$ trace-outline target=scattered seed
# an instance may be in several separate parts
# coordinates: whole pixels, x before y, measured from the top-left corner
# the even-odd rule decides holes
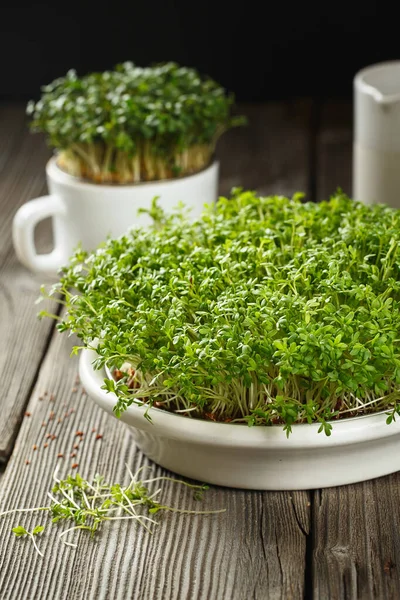
[[[48,393],[46,390],[43,395],[46,396],[48,395]]]
[[[64,458],[64,455],[62,453],[58,453],[57,456],[57,458]]]
[[[49,420],[53,420],[54,419],[55,413],[52,411],[51,411],[49,416]]]
[[[25,411],[25,416],[28,417],[32,416],[31,415],[31,413],[27,411],[26,413]]]
[[[60,418],[58,418],[57,423],[61,423],[62,421],[62,419]]]
[[[74,388],[73,387],[71,391],[73,392],[71,393],[76,393],[77,392],[77,388],[75,387]]]
[[[64,415],[65,418],[69,416],[69,414],[67,411]]]
[[[43,400],[43,395],[39,395],[38,400],[41,401]]]
[[[37,449],[37,445],[35,445],[37,444],[33,445],[33,451],[36,451]]]
[[[91,432],[93,433],[96,432],[96,428],[92,428]]]
[[[213,421],[216,421],[217,420],[214,414],[210,412],[206,413],[205,412],[205,416],[209,419]]]
[[[47,443],[45,443],[44,446],[44,448],[47,448],[49,444]]]
[[[51,440],[52,440],[56,439],[56,435],[52,434],[51,436]]]
[[[115,379],[118,381],[124,377],[125,373],[118,369],[115,369],[113,373]]]
[[[74,445],[73,447],[74,451],[75,449],[79,449],[79,443],[78,443]]]
[[[55,395],[53,394],[51,394],[49,399],[52,403],[55,399]]]
[[[73,463],[71,467],[73,469],[77,468],[79,465],[78,463]]]
[[[52,434],[50,433],[49,432],[46,436],[46,440],[47,439],[51,438]]]
[[[46,427],[47,425],[47,423],[46,422],[42,422],[42,427]]]
[[[74,452],[70,454],[71,459],[72,458],[76,457],[76,452]]]
[[[79,430],[78,430],[75,435],[77,437],[82,437],[84,436],[84,432]]]
[[[29,465],[30,463],[29,459],[28,461],[27,459],[25,462],[26,465]]]
[[[103,437],[103,435],[101,434],[97,434],[95,438],[97,440],[102,439]]]

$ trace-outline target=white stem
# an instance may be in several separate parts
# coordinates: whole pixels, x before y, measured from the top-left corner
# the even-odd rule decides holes
[[[138,469],[134,476],[133,474],[127,463],[125,463],[125,465],[131,478],[131,481],[127,489],[128,490],[130,489],[132,484],[135,483],[137,483],[137,478],[141,471],[147,468],[152,468],[149,466],[144,465]]]
[[[72,544],[74,543],[67,542],[63,540],[62,540],[64,544],[70,547],[77,548],[77,544]]]
[[[135,509],[133,505],[128,497],[125,492],[122,492],[123,496],[126,500],[130,508],[131,508],[132,514],[136,515],[136,513]]]
[[[362,404],[361,400],[359,400],[360,404],[360,406],[359,407],[355,407],[342,411],[340,411],[340,415],[350,412],[355,412],[355,411],[366,407],[370,405],[380,401],[384,399],[384,397],[380,397],[373,400],[364,404]]]
[[[66,542],[61,538],[69,532],[72,531],[79,529],[84,529],[88,527],[84,526],[75,526],[66,530],[59,535],[59,539],[65,544],[72,547],[76,548],[77,546],[78,545],[74,544],[68,542]]]
[[[64,498],[68,499],[79,511],[80,509],[79,505],[75,503],[75,502],[64,490],[60,489],[61,493],[66,497]]]
[[[37,511],[50,510],[50,507],[34,507],[36,508],[20,509],[11,509],[4,512],[0,513],[0,517],[5,516],[11,514],[18,513],[33,512]]]
[[[165,476],[160,476],[158,477],[157,477],[145,480],[142,481],[143,484],[147,483],[151,483],[157,481],[171,481],[171,482],[184,485],[190,488],[197,489],[204,489],[203,485],[198,485],[190,484],[182,480],[175,479],[171,477]]]
[[[160,488],[153,493],[153,494],[148,497],[149,499],[150,500],[151,500],[157,495],[161,492],[162,488]]]
[[[44,556],[40,551],[35,541],[34,537],[32,533],[29,533],[29,535],[31,538],[34,546],[38,554],[43,558]]]
[[[204,515],[206,515],[217,514],[226,512],[226,509],[222,509],[209,511],[196,511],[190,510],[178,509],[171,507],[161,507],[162,509],[182,514]]]
[[[48,497],[56,504],[60,504],[58,500],[57,500],[52,496],[50,492],[47,492]]]
[[[55,470],[53,474],[53,479],[57,482],[55,483],[60,483],[60,481],[56,476],[60,468],[60,464],[59,462],[56,466]]]
[[[137,516],[139,515],[131,515],[133,516],[128,516],[110,517],[106,517],[103,519],[108,520],[122,520],[131,519],[138,520],[142,519],[150,522],[158,526],[158,522],[150,518],[143,515]]]
[[[86,506],[90,511],[91,509],[91,507],[89,503],[86,495],[83,489],[82,491],[83,499],[84,499]]]

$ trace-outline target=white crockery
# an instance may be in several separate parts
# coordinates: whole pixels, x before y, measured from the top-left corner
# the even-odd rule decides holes
[[[57,166],[56,157],[52,157],[47,165],[46,170],[49,195],[27,202],[16,213],[13,224],[13,239],[15,250],[20,261],[32,271],[50,275],[56,274],[58,269],[67,263],[74,250],[80,243],[85,250],[93,250],[109,236],[118,237],[134,226],[147,226],[152,222],[148,214],[138,214],[138,208],[150,209],[153,197],[159,196],[159,204],[168,214],[182,201],[190,211],[189,218],[199,218],[205,204],[212,204],[217,198],[219,164],[215,161],[207,168],[196,174],[176,179],[123,185],[94,184],[67,174]],[[54,250],[49,254],[37,255],[34,242],[34,230],[37,223],[48,217],[53,217]]]
[[[181,475],[212,484],[240,488],[264,490],[296,490],[320,488],[353,483],[385,475],[400,470],[400,419],[390,425],[386,425],[386,414],[377,414],[332,422],[333,429],[330,437],[318,432],[319,424],[301,424],[293,426],[293,431],[288,439],[281,426],[260,427],[249,427],[245,425],[216,423],[173,414],[159,409],[151,409],[151,423],[144,418],[145,406],[132,405],[121,416],[121,420],[129,426],[136,444],[147,456],[158,464]],[[81,353],[79,371],[82,385],[94,402],[111,415],[117,400],[114,394],[101,389],[106,374],[103,370],[94,370],[92,364],[97,355],[94,351],[85,349]]]
[[[390,61],[370,66],[360,71],[354,78],[354,135],[353,158],[353,198],[368,204],[379,203],[384,203],[396,208],[400,208],[400,61]]]

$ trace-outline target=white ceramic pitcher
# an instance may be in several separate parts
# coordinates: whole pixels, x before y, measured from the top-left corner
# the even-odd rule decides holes
[[[381,63],[370,66],[357,73],[354,79],[354,136],[353,159],[353,198],[368,204],[377,203],[384,203],[396,208],[400,208],[400,60]]]

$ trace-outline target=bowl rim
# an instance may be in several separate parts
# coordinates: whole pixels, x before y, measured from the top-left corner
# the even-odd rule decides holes
[[[210,443],[221,446],[253,448],[271,448],[283,450],[304,449],[349,445],[377,440],[400,433],[400,418],[390,424],[386,423],[387,411],[332,421],[332,434],[328,437],[322,432],[318,434],[319,423],[293,425],[291,435],[287,437],[282,425],[248,427],[241,424],[215,422],[190,418],[152,407],[150,414],[151,423],[144,417],[147,407],[133,404],[121,415],[120,420],[134,427],[166,438],[185,439],[194,443],[205,444]],[[105,369],[95,370],[92,363],[97,357],[95,350],[87,348],[81,351],[79,363],[79,373],[81,382],[88,395],[102,408],[112,415],[117,399],[116,394],[101,389],[105,376]]]

